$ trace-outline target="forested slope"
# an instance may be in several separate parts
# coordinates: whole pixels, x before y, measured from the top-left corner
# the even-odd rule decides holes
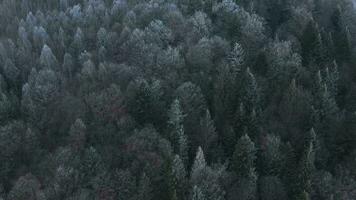
[[[352,0],[55,0],[0,0],[0,200],[236,200],[356,200],[356,17]]]

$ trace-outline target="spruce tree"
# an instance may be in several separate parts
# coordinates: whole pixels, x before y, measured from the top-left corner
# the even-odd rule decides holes
[[[254,109],[259,109],[259,103],[260,97],[258,89],[257,82],[255,76],[251,73],[250,68],[247,68],[245,74],[242,89],[242,101],[246,107],[247,108],[247,112],[251,112]]]
[[[302,61],[304,66],[309,66],[310,64],[312,68],[313,65],[319,65],[317,66],[321,67],[321,65],[325,63],[324,53],[323,51],[324,49],[320,32],[318,28],[318,25],[312,19],[305,28],[304,32],[301,38],[302,50]]]
[[[198,186],[194,186],[193,189],[191,200],[206,200],[205,196],[201,190]]]
[[[245,55],[244,51],[242,47],[239,43],[235,43],[232,50],[229,55],[228,57],[229,65],[231,66],[233,74],[235,77],[239,75],[240,75],[241,71],[242,73],[243,68],[242,70],[245,60]]]
[[[188,182],[187,181],[187,175],[185,167],[183,162],[179,155],[176,155],[174,158],[172,165],[173,184],[174,186],[174,194],[176,195],[177,199],[185,199],[186,197],[186,191]]]
[[[201,147],[199,147],[197,151],[193,165],[191,169],[191,177],[193,178],[198,175],[199,175],[200,171],[204,169],[206,166],[207,165],[205,159],[204,153]]]
[[[55,71],[60,70],[58,69],[59,65],[58,62],[56,58],[52,52],[52,50],[46,45],[44,45],[41,52],[40,59],[40,63],[43,68],[47,69],[51,69]]]
[[[214,143],[216,146],[217,142],[217,135],[215,127],[214,122],[211,118],[211,116],[209,110],[207,110],[205,115],[200,121],[200,133],[198,136],[197,141],[200,141],[200,145],[203,151],[209,154],[207,155],[210,156],[211,156],[212,150],[210,149],[214,148]]]
[[[231,163],[232,167],[232,169],[236,174],[239,177],[243,177],[247,178],[251,176],[252,175],[250,174],[255,172],[255,168],[256,152],[255,145],[251,140],[247,134],[246,134],[240,138],[237,142],[237,143],[235,147],[235,151],[233,155]]]
[[[178,99],[175,99],[171,105],[170,109],[168,112],[168,116],[169,136],[170,140],[172,143],[175,153],[176,153],[182,158],[185,163],[188,161],[188,153],[187,138],[184,132],[184,115]]]
[[[144,172],[139,180],[138,184],[137,193],[137,200],[151,200],[153,197],[151,185],[151,181],[149,177],[147,176],[145,172]]]
[[[256,152],[255,146],[247,134],[246,134],[240,138],[236,144],[235,151],[232,157],[231,163],[231,167],[236,177],[237,181],[237,194],[240,199],[253,200],[257,198],[257,174],[255,170]]]
[[[313,128],[308,133],[305,139],[305,144],[298,166],[298,171],[297,169],[298,174],[297,178],[296,199],[309,199],[309,195],[311,192],[312,188],[311,184],[312,178],[312,173],[314,169],[314,158],[315,154],[314,150],[316,141],[316,136]]]

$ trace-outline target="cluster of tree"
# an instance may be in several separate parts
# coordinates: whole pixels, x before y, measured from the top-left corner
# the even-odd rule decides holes
[[[7,200],[223,200],[341,200],[356,199],[356,14],[352,0],[109,0],[0,0],[0,200]]]

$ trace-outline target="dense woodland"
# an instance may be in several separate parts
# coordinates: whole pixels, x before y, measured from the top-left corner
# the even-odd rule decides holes
[[[0,0],[0,200],[9,200],[356,200],[356,11],[351,0]]]

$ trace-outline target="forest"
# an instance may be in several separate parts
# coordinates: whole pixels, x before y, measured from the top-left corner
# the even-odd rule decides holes
[[[356,3],[352,0],[0,0],[0,200],[356,200]]]

